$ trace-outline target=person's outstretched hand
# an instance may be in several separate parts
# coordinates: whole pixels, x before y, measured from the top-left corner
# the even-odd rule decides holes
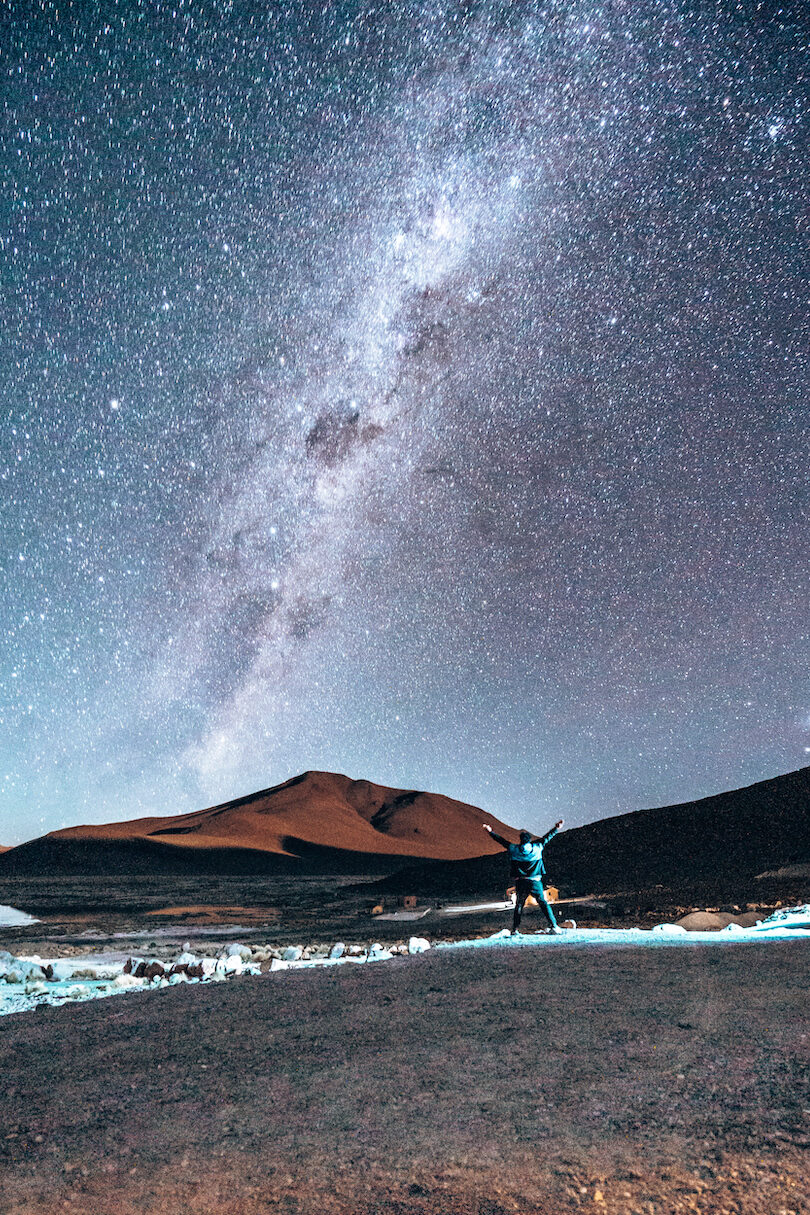
[[[561,819],[555,825],[557,829],[561,828],[563,825],[564,821],[565,820]]]
[[[485,823],[483,824],[482,825],[484,830],[491,834],[492,832],[492,828],[489,824]]]

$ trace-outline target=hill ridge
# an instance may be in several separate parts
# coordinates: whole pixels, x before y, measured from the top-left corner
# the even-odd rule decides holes
[[[478,808],[442,795],[413,789],[405,790],[354,779],[342,773],[309,770],[279,784],[199,810],[172,816],[152,816],[104,824],[92,824],[56,830],[12,849],[0,859],[0,874],[87,869],[93,872],[112,866],[122,872],[135,863],[140,871],[152,863],[164,869],[176,865],[186,870],[199,863],[207,872],[219,859],[227,872],[236,863],[252,872],[264,862],[271,870],[295,864],[333,865],[336,872],[396,867],[420,859],[454,860],[492,853],[497,848],[480,828],[485,820],[500,831],[511,828]]]

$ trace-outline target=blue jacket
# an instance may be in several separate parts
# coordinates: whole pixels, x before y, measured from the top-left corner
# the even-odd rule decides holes
[[[557,833],[558,829],[555,825],[545,836],[533,839],[526,844],[512,843],[491,831],[492,837],[506,849],[510,858],[510,874],[511,878],[540,882],[545,871],[543,860],[543,848]]]

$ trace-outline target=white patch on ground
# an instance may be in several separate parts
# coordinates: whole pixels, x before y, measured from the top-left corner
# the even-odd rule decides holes
[[[123,973],[128,954],[118,952],[87,954],[65,959],[46,959],[36,956],[16,957],[0,949],[0,1015],[28,1011],[42,1004],[59,1005],[183,983],[222,982],[236,975],[260,975],[261,966],[248,958],[257,956],[257,950],[234,942],[214,958],[197,958],[186,950],[172,963],[160,963],[166,972],[150,980]],[[540,947],[557,949],[601,946],[624,947],[681,947],[720,946],[731,943],[810,939],[810,904],[779,910],[751,927],[732,923],[717,931],[685,931],[681,925],[660,924],[651,929],[562,929],[557,935],[541,932],[512,935],[508,928],[483,939],[440,942],[435,949],[476,949]],[[379,962],[431,949],[431,941],[413,936],[407,945],[384,947],[377,942],[366,948],[357,945],[316,948],[287,947],[282,958],[269,956],[270,946],[257,948],[262,960],[269,961],[271,971]],[[203,963],[203,977],[167,973],[172,965]],[[48,966],[53,970],[50,980],[42,977]]]
[[[5,905],[0,905],[0,927],[15,927],[24,926],[40,922],[39,920],[15,908]]]
[[[450,917],[465,914],[481,912],[502,912],[513,909],[514,903],[510,901],[501,901],[497,902],[490,902],[466,905],[455,905],[449,906],[439,909],[439,914]]]
[[[559,934],[541,932],[513,935],[507,928],[485,939],[441,943],[437,948],[476,948],[542,946],[557,949],[568,946],[661,946],[672,947],[718,945],[748,941],[763,942],[781,939],[810,939],[810,904],[781,910],[754,925],[746,927],[732,923],[717,931],[679,931],[679,925],[662,924],[650,929],[635,928],[611,929],[562,929]]]

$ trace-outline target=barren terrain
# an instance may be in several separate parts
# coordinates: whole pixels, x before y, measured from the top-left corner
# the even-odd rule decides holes
[[[769,1215],[809,1211],[807,1151],[810,1140],[810,946],[799,940],[767,944],[625,949],[497,946],[466,951],[436,951],[375,966],[275,974],[213,987],[183,987],[5,1018],[0,1024],[0,1061],[5,1079],[0,1212],[39,1215],[56,1211],[125,1215],[134,1212],[329,1212],[358,1215],[389,1211],[427,1215],[592,1211],[658,1213],[693,1210]]]

